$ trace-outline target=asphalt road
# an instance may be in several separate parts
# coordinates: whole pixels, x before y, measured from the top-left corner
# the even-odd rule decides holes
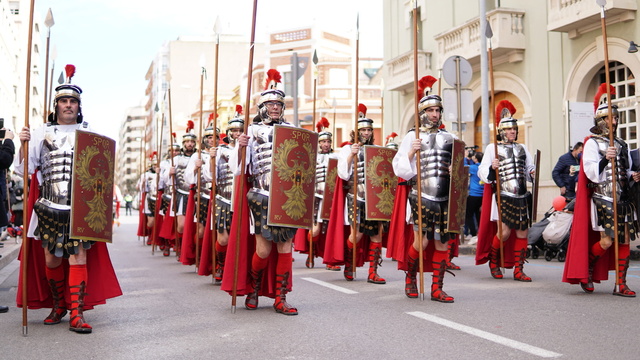
[[[93,334],[81,335],[68,331],[67,316],[60,325],[44,326],[41,321],[50,313],[48,309],[28,311],[28,336],[22,336],[22,311],[15,307],[18,261],[14,261],[0,271],[0,304],[10,305],[9,313],[0,314],[0,358],[5,359],[236,359],[243,358],[266,359],[531,359],[546,358],[581,359],[629,359],[638,357],[639,298],[624,298],[611,295],[613,280],[596,285],[596,293],[584,294],[579,287],[560,282],[563,263],[536,258],[526,265],[525,271],[535,281],[527,283],[512,281],[510,269],[503,280],[491,279],[487,265],[475,266],[473,256],[466,255],[454,260],[463,269],[445,277],[445,291],[456,298],[454,304],[431,302],[427,291],[425,300],[406,298],[404,294],[404,273],[396,270],[395,262],[385,260],[379,273],[388,280],[386,286],[366,283],[366,269],[359,269],[357,281],[345,282],[341,272],[326,271],[320,264],[315,270],[304,267],[305,255],[295,254],[294,271],[294,291],[288,295],[288,302],[299,309],[299,316],[285,316],[274,312],[271,299],[260,298],[260,307],[254,311],[243,309],[244,298],[238,298],[237,312],[231,313],[231,297],[211,283],[211,278],[196,276],[194,267],[183,266],[172,257],[163,257],[159,250],[152,257],[151,249],[135,236],[137,216],[122,217],[122,225],[116,228],[114,242],[109,249],[124,295],[85,313],[85,318],[94,328]],[[632,261],[628,278],[630,288],[640,291],[640,262]],[[427,288],[431,277],[425,276]]]

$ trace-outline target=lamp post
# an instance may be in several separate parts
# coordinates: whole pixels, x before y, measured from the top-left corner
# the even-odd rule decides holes
[[[629,46],[628,53],[636,53],[638,52],[638,48],[636,47],[640,46],[633,41],[630,41]]]

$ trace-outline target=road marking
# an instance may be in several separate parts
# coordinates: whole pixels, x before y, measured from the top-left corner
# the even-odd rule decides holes
[[[463,332],[503,345],[541,357],[546,358],[553,358],[562,356],[562,354],[550,351],[497,335],[481,330],[457,323],[432,315],[427,314],[423,312],[415,311],[417,312],[407,312],[407,314],[441,325]]]
[[[302,279],[322,286],[341,292],[347,294],[357,294],[358,292],[349,289],[334,285],[330,283],[315,279],[315,278],[304,277],[300,279]]]

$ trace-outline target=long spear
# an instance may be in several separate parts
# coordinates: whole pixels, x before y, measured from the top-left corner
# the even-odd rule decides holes
[[[312,131],[316,129],[317,123],[316,112],[317,90],[317,81],[318,71],[317,67],[318,61],[317,53],[314,49],[314,52],[312,60],[314,64],[313,93],[313,116],[312,114],[313,122]],[[308,232],[309,250],[309,267],[312,268],[314,267],[313,248],[313,228]]]
[[[356,265],[357,243],[357,207],[358,173],[358,168],[357,164],[359,159],[359,155],[353,156],[353,198],[352,215],[353,217],[351,229],[351,240],[353,248],[352,255],[352,269],[353,277],[355,280],[356,274]],[[356,28],[356,39],[355,62],[355,88],[354,92],[355,104],[354,143],[360,144],[358,128],[359,112],[359,99],[358,95],[359,87],[358,81],[359,67],[359,12],[358,14]]]
[[[156,205],[154,210],[154,215],[159,214],[158,209],[161,205],[162,199],[159,195],[159,189],[158,191],[159,184],[160,172],[160,161],[162,157],[162,144],[164,128],[165,116],[163,112],[161,119],[160,131],[157,154],[156,163],[156,201]],[[157,242],[157,227],[158,221],[157,217],[154,221],[152,232],[152,255],[154,255]],[[159,108],[156,103],[155,111],[158,112]]]
[[[50,39],[51,31],[51,27],[55,24],[52,13],[51,8],[49,8],[44,23],[48,30],[47,34],[46,47],[46,51],[45,70],[44,75],[45,79],[44,92],[44,101],[43,122],[46,123],[48,114],[48,99],[47,94],[48,84],[49,76],[48,78],[49,58]]]
[[[245,110],[246,115],[244,125],[244,133],[248,133],[249,119],[248,115],[250,111],[251,97],[251,91],[252,73],[254,52],[255,40],[255,33],[257,10],[257,4],[258,0],[254,0],[250,40],[249,55],[249,60],[247,78],[247,88]],[[238,265],[240,253],[240,232],[239,229],[236,233],[236,237],[235,262],[232,295],[232,313],[235,313],[236,309],[238,277],[239,265]],[[246,147],[240,147],[241,171],[240,179],[244,178],[246,163]],[[241,205],[237,207],[234,215],[241,219],[243,207]],[[239,190],[240,195],[244,194],[244,181],[240,181]]]
[[[612,118],[612,107],[610,83],[609,63],[608,54],[608,39],[606,29],[606,25],[605,10],[606,0],[596,0],[596,2],[601,8],[601,25],[603,37],[604,64],[605,70],[605,78],[607,97],[608,120],[609,142],[609,147],[614,147],[614,136]],[[612,179],[614,179],[611,183],[612,191],[613,217],[614,225],[614,250],[616,261],[618,261],[619,255],[618,230],[618,224],[617,191],[617,183],[615,179],[617,179],[615,157],[610,160],[611,163]],[[616,271],[616,285],[618,292],[620,289],[621,279],[619,271]]]
[[[217,235],[217,226],[214,225],[217,223],[215,208],[216,210],[217,176],[216,167],[217,159],[213,157],[210,161],[210,172],[212,177],[210,197],[211,223],[213,226],[213,230],[211,231],[212,257],[212,281],[215,282],[216,257],[217,255],[216,249]],[[218,125],[217,121],[218,111],[218,73],[220,32],[219,29],[219,19],[217,16],[214,26],[215,39],[214,74],[213,112],[213,127],[214,135],[216,138],[216,144],[219,139],[217,132]],[[207,232],[209,229],[205,229]]]
[[[196,273],[199,266],[200,255],[199,240],[199,232],[198,230],[200,222],[201,190],[202,183],[201,178],[201,174],[202,168],[199,166],[196,173],[197,189],[195,196],[197,197],[196,202],[196,222],[194,240],[196,251],[195,267]],[[202,160],[202,149],[204,144],[202,136],[202,131],[205,124],[203,124],[203,96],[204,78],[206,73],[204,55],[201,59],[201,67],[202,67],[200,79],[200,113],[199,134],[198,138],[200,142],[197,152],[197,159]],[[214,130],[214,137],[215,135],[215,128]]]
[[[29,128],[30,106],[30,87],[31,65],[32,42],[33,28],[34,6],[35,0],[31,0],[30,4],[29,27],[28,34],[27,57],[25,84],[25,105],[24,126]],[[23,256],[22,263],[22,316],[23,336],[27,336],[28,332],[27,310],[28,306],[27,286],[28,284],[27,279],[29,244],[27,235],[27,231],[23,231],[23,235],[22,252]],[[29,189],[29,164],[28,160],[29,156],[29,141],[22,141],[22,151],[24,155],[24,169],[23,173],[24,193],[24,199],[28,199]],[[23,211],[23,224],[28,227],[28,223],[29,211]]]
[[[490,92],[491,102],[490,109],[491,119],[495,119],[495,97],[494,82],[493,67],[492,48],[491,39],[493,35],[490,24],[487,20],[486,32],[485,36],[489,39],[488,55],[490,86]],[[500,188],[501,190],[499,169],[495,169],[496,185],[496,194],[495,192],[497,206],[498,220],[498,237],[500,241],[500,266],[504,271],[504,245],[502,239],[502,222],[501,199]],[[494,121],[494,136],[493,143],[494,155],[497,159],[498,153],[498,128]]]
[[[419,274],[420,284],[419,291],[421,300],[424,300],[424,286],[425,288],[424,279],[423,241],[422,230],[422,208],[421,203],[422,199],[421,192],[421,158],[419,150],[416,154],[416,170],[417,172],[416,179],[418,186],[416,187],[417,191],[417,199],[418,203],[417,208],[417,214],[418,228],[417,232],[414,232],[414,236],[418,238],[419,266]],[[413,52],[414,84],[414,93],[416,97],[414,101],[414,116],[415,136],[418,141],[420,138],[420,125],[418,107],[418,77],[418,41],[417,12],[417,2],[414,2],[413,16],[413,31],[414,35],[413,48]]]
[[[177,254],[180,248],[181,244],[181,238],[177,234],[177,215],[176,192],[176,183],[175,174],[170,174],[171,186],[171,207],[170,211],[175,206],[173,221],[173,226],[175,234],[174,245],[174,250]],[[172,123],[171,96],[170,85],[167,91],[168,102],[169,124],[169,132],[170,130],[172,144],[171,145],[172,152],[170,156],[170,164],[171,168],[174,168],[173,141],[174,139]],[[170,84],[170,75],[168,80]]]

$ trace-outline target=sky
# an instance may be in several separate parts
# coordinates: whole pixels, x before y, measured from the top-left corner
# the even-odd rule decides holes
[[[50,56],[56,55],[49,69],[54,66],[54,87],[65,64],[76,65],[76,74],[71,82],[83,88],[82,101],[83,114],[94,130],[117,139],[120,124],[125,117],[126,109],[143,103],[146,86],[145,74],[158,51],[165,42],[183,36],[202,36],[213,35],[214,22],[219,19],[221,34],[236,34],[245,35],[248,42],[251,28],[253,0],[36,0],[34,16],[43,22],[49,7],[52,12],[55,23],[50,30]],[[258,0],[256,30],[256,42],[265,42],[269,33],[316,24],[327,30],[353,38],[356,32],[356,24],[359,16],[360,42],[360,56],[382,56],[382,0]],[[48,30],[43,25],[41,29],[43,50]],[[45,51],[41,51],[43,66]]]

